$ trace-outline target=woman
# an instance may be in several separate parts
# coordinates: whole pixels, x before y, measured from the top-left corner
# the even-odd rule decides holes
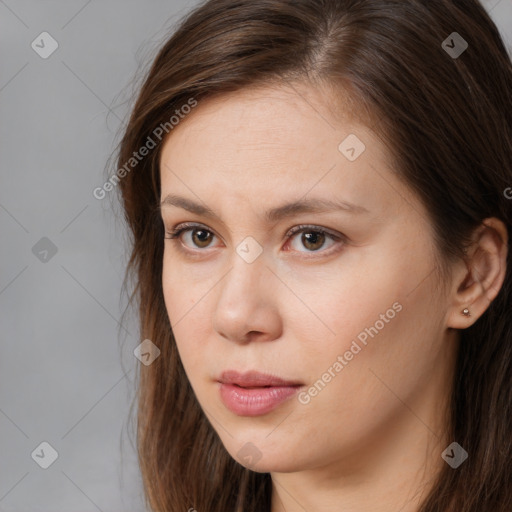
[[[138,428],[139,456],[148,507],[155,511],[241,512],[328,511],[476,512],[512,510],[512,339],[510,250],[512,166],[512,64],[496,27],[478,0],[211,0],[193,9],[161,49],[146,76],[118,151],[118,187],[133,242],[127,275],[134,279],[142,336],[157,348],[151,364],[140,365]]]

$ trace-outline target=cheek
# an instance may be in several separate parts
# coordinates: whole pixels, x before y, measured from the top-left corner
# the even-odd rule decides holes
[[[301,376],[312,385],[311,393],[319,403],[325,400],[324,407],[332,399],[337,411],[351,409],[354,414],[365,414],[365,406],[377,409],[394,399],[386,384],[393,389],[403,389],[406,393],[417,385],[418,381],[433,364],[436,352],[435,340],[439,340],[442,334],[434,315],[441,317],[442,301],[438,301],[437,312],[431,308],[437,294],[433,288],[433,278],[426,280],[418,287],[419,276],[427,276],[431,270],[431,261],[413,256],[397,264],[396,250],[381,258],[372,257],[362,258],[352,266],[348,258],[344,260],[344,269],[339,268],[338,281],[323,282],[323,294],[300,288],[314,306],[314,311],[322,321],[316,319],[306,322],[303,315],[289,307],[288,313],[296,319],[294,333],[304,366]]]
[[[361,359],[363,353],[373,353],[375,348],[370,347],[387,336],[402,313],[403,307],[400,302],[402,284],[397,278],[399,273],[396,269],[384,269],[367,258],[363,258],[353,265],[345,257],[343,266],[339,265],[326,276],[316,280],[317,286],[310,285],[314,280],[295,281],[290,285],[309,306],[309,311],[297,301],[287,301],[286,316],[290,319],[289,324],[305,361],[309,361],[308,367],[315,373],[307,375],[311,379],[319,377],[318,372],[326,369],[336,361],[337,357],[346,354],[348,361]]]
[[[341,301],[345,309],[336,316],[331,310],[332,325],[337,334],[317,345],[316,351],[307,339],[303,341],[302,361],[307,361],[307,374],[310,385],[303,403],[309,400],[309,404],[303,407],[324,411],[322,422],[333,425],[332,436],[341,439],[363,439],[391,417],[404,409],[404,403],[411,403],[413,395],[428,384],[439,354],[442,335],[439,325],[433,318],[437,313],[431,309],[432,298],[435,292],[429,284],[411,294],[400,292],[400,281],[395,281],[395,285],[389,284],[388,293],[383,290],[366,296],[360,292],[350,301]]]
[[[199,283],[191,283],[190,272],[184,272],[180,265],[166,263],[164,256],[162,279],[162,288],[166,310],[184,369],[191,380],[196,373],[195,368],[200,366],[200,358],[203,351],[200,345],[208,339],[205,329],[209,319],[204,310],[205,302],[199,300],[205,293]]]
[[[191,323],[191,318],[197,319],[197,310],[207,298],[208,291],[215,285],[215,276],[200,264],[185,264],[176,253],[176,249],[171,250],[166,246],[164,253],[162,273],[162,286],[166,309],[174,331],[183,328]]]

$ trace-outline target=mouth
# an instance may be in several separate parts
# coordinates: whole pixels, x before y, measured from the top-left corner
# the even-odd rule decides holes
[[[221,400],[230,411],[239,416],[257,416],[267,414],[296,394],[304,384],[298,381],[286,380],[271,374],[253,371],[241,374],[234,371],[225,371],[217,381],[220,385],[219,389]]]

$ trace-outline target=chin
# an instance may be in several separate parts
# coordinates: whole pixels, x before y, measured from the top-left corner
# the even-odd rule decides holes
[[[242,464],[243,466],[252,471],[259,473],[291,473],[301,470],[294,461],[294,457],[285,455],[281,456],[274,454],[271,457],[263,459],[263,458],[254,466],[246,464]]]
[[[233,444],[231,438],[228,446],[224,445],[231,457],[244,467],[252,471],[259,473],[281,472],[286,473],[296,471],[300,469],[297,458],[296,450],[291,447],[283,446],[283,442],[272,443],[264,440],[264,435],[261,442],[257,441],[255,436],[252,438],[256,441],[250,441],[251,436],[244,436],[245,441]],[[266,431],[265,435],[269,434]]]

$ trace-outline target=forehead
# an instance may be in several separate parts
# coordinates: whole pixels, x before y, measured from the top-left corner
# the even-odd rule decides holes
[[[343,128],[348,129],[356,125],[361,137],[368,139],[372,134],[363,123],[355,121],[353,102],[345,96],[335,97],[331,89],[298,83],[290,84],[270,85],[244,89],[200,101],[198,106],[175,126],[168,136],[161,156],[165,157],[166,148],[185,145],[193,147],[203,142],[204,152],[211,154],[220,152],[228,154],[235,149],[258,152],[262,155],[281,148],[293,148],[298,155],[301,149],[310,153],[314,147],[331,145],[336,151]]]
[[[162,197],[177,190],[188,193],[189,197],[211,197],[213,189],[231,200],[256,199],[270,204],[283,203],[282,199],[296,199],[308,193],[334,197],[339,193],[348,201],[356,203],[364,198],[364,202],[384,206],[401,199],[396,196],[400,183],[391,183],[389,155],[384,145],[373,132],[347,112],[343,113],[343,106],[336,103],[336,114],[332,115],[336,100],[323,89],[296,85],[290,85],[245,89],[203,101],[172,130],[164,143],[160,158]],[[355,149],[355,160],[350,150],[352,145]]]

